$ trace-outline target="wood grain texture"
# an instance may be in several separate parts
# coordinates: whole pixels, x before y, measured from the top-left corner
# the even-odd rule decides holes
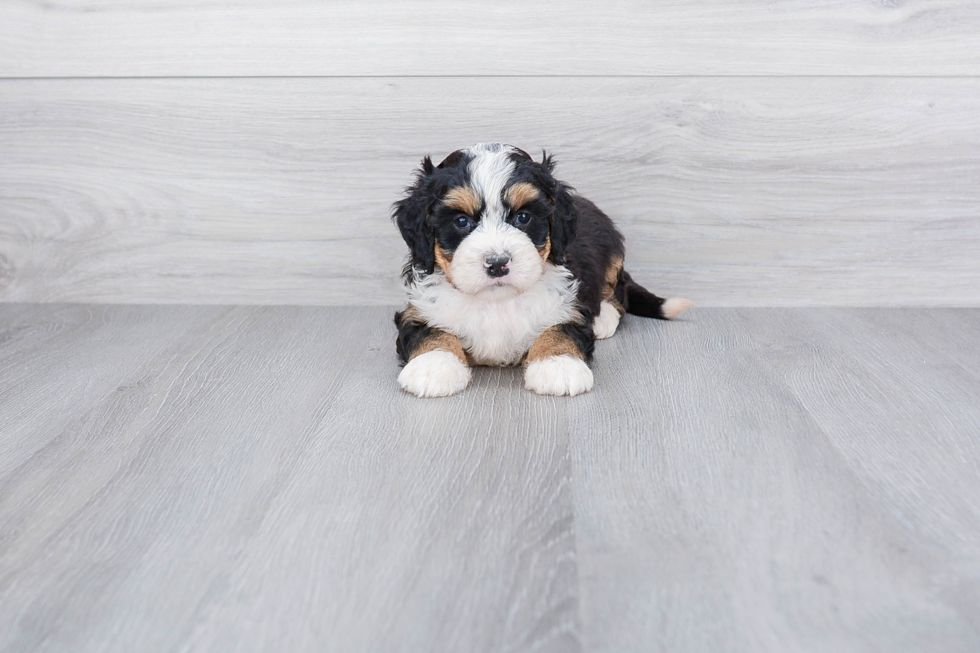
[[[477,374],[468,395],[438,403],[438,411],[397,389],[391,309],[213,308],[117,307],[20,307],[0,306],[0,324],[21,339],[0,344],[0,380],[25,365],[21,395],[0,405],[0,424],[28,425],[0,431],[0,452],[32,435],[38,447],[3,468],[0,486],[0,649],[22,651],[208,651],[579,650],[568,441],[552,403],[523,401],[518,378],[500,371]],[[66,389],[85,394],[65,373],[100,379],[114,376],[119,387],[110,392],[93,382],[82,400],[61,403]],[[69,344],[91,356],[55,367],[44,364]],[[524,427],[512,432],[498,411],[507,404]],[[48,408],[53,403],[70,416],[66,422]],[[142,336],[146,349],[133,349],[128,342]],[[18,363],[5,354],[12,348],[20,351]],[[33,359],[23,360],[33,339]]]
[[[980,310],[695,309],[674,323],[626,317],[616,337],[596,344],[596,390],[575,399],[538,397],[521,389],[520,370],[477,368],[472,386],[455,398],[421,401],[397,390],[391,308],[86,306],[5,304],[0,309],[0,647],[12,651],[634,651],[975,651],[980,645],[980,404],[980,376],[975,373]]]
[[[178,306],[155,312],[134,308],[91,306],[53,306],[48,309],[30,309],[26,306],[11,305],[0,314],[0,354],[3,360],[3,374],[0,378],[0,405],[5,407],[2,423],[3,447],[0,456],[0,478],[35,456],[45,457],[45,448],[67,432],[91,426],[86,419],[105,429],[111,416],[102,415],[95,407],[115,395],[122,404],[133,394],[123,380],[162,357],[197,325],[206,311]],[[38,424],[37,417],[45,414],[44,424]]]
[[[980,377],[980,343],[975,334],[980,315],[977,311],[946,309],[925,312],[913,311],[905,315],[900,311],[879,310],[862,313],[862,318],[875,333],[897,344],[902,342],[907,349],[905,356],[917,359],[923,350],[930,354],[929,358],[934,360],[936,355],[942,358],[936,364],[956,366],[971,376]]]
[[[234,2],[162,0],[149,4],[106,0],[16,1],[0,4],[0,77],[84,76],[399,75],[777,75],[820,74],[845,75],[975,75],[980,73],[980,51],[977,47],[980,7],[968,0],[845,1],[753,0],[735,5],[725,0],[591,3],[584,0],[563,0],[541,4],[517,1],[462,3],[451,0],[344,2],[238,0]]]
[[[980,550],[973,544],[980,539],[980,381],[909,338],[899,341],[874,326],[884,318],[895,324],[912,315],[924,332],[945,333],[948,315],[919,311],[721,309],[694,311],[683,322],[664,324],[628,320],[616,338],[600,343],[596,360],[596,391],[574,408],[572,433],[583,644],[589,651],[971,651],[980,646]],[[960,313],[977,334],[980,314]]]
[[[536,152],[542,146],[559,155],[559,175],[613,216],[627,237],[627,265],[635,277],[660,294],[685,296],[704,306],[909,305],[980,306],[980,132],[980,79],[589,79],[386,79],[100,80],[0,81],[0,301],[351,304],[392,304],[402,297],[397,277],[406,249],[388,219],[388,209],[424,153],[440,156],[473,142],[500,139]]]

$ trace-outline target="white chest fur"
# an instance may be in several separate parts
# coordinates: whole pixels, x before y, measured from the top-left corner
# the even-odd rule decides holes
[[[565,267],[547,264],[542,278],[528,290],[520,294],[513,294],[512,289],[506,287],[473,295],[462,293],[452,286],[440,272],[414,281],[408,288],[408,302],[416,308],[431,326],[449,331],[458,337],[467,351],[476,363],[490,365],[513,365],[519,363],[537,336],[547,328],[570,320],[576,314],[575,299],[578,284]]]

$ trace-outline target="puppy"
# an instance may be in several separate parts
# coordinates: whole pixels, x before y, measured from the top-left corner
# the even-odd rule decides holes
[[[393,205],[393,218],[411,252],[404,271],[409,306],[394,317],[398,330],[396,350],[403,367],[397,379],[402,389],[421,397],[448,396],[462,391],[470,382],[472,365],[524,366],[524,387],[539,394],[575,396],[593,389],[593,374],[589,367],[595,340],[612,337],[624,313],[663,319],[675,318],[693,304],[684,298],[661,299],[637,284],[623,267],[624,240],[608,216],[566,184],[553,178],[554,161],[545,153],[540,163],[518,148],[496,143],[475,145],[452,153],[436,167],[427,155],[405,197]]]

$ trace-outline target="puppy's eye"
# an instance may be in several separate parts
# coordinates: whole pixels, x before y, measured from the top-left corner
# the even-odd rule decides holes
[[[522,225],[526,225],[530,221],[531,217],[529,213],[525,212],[520,212],[516,214],[515,219],[516,224]]]
[[[454,221],[455,226],[460,229],[465,229],[470,226],[471,222],[469,217],[464,215],[459,215]]]

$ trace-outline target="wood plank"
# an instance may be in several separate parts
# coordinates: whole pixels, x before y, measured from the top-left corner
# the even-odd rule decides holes
[[[168,351],[210,311],[183,307],[148,310],[135,307],[40,305],[6,305],[0,312],[0,432],[0,478],[32,458],[45,456],[45,449],[56,439],[84,427],[79,418],[103,420],[94,407],[115,396],[118,402],[125,402],[131,395],[129,386],[123,381],[151,362],[168,356]],[[38,415],[44,415],[44,421],[38,424]]]
[[[629,269],[655,291],[714,306],[817,305],[980,305],[980,144],[975,123],[980,111],[980,80],[976,79],[505,79],[88,80],[0,81],[0,301],[351,304],[394,304],[402,297],[397,276],[406,250],[388,219],[388,210],[423,153],[439,156],[476,141],[497,140],[558,153],[560,175],[612,215],[627,236]]]
[[[288,651],[356,650],[579,651],[568,442],[554,403],[524,393],[514,371],[481,371],[464,397],[425,403],[397,390],[391,309],[231,308],[195,307],[200,324],[174,346],[169,335],[131,323],[127,337],[145,336],[160,353],[147,363],[124,345],[111,351],[126,390],[76,408],[72,425],[47,447],[0,478],[0,648],[5,650]],[[167,324],[164,307],[110,307],[104,314],[139,313]],[[55,371],[38,368],[30,387],[48,396]],[[74,306],[57,314],[69,320],[92,309]],[[36,409],[33,415],[42,431],[49,414]],[[76,331],[63,328],[59,339],[71,343]],[[83,332],[74,342],[87,349],[92,340]],[[17,406],[1,404],[1,420]]]
[[[629,319],[620,334],[597,349],[596,390],[574,408],[571,427],[584,647],[591,651],[863,651],[976,650],[979,645],[977,598],[980,585],[980,551],[972,544],[980,539],[980,441],[976,440],[978,406],[968,406],[961,375],[909,366],[867,323],[847,320],[848,312],[822,319],[822,312],[780,309],[696,310],[675,324]]]
[[[733,5],[725,0],[591,3],[584,0],[561,0],[549,3],[420,1],[322,2],[294,0],[272,4],[258,0],[188,2],[163,0],[149,4],[86,0],[52,3],[22,0],[0,4],[0,77],[88,76],[499,75],[975,75],[980,74],[980,51],[977,47],[980,7],[968,0],[881,2],[754,0]]]
[[[951,360],[961,351],[970,357],[980,325],[973,310],[696,309],[674,323],[627,317],[615,338],[597,344],[595,391],[574,399],[540,398],[520,389],[520,370],[477,369],[473,385],[455,398],[420,401],[396,389],[391,308],[84,306],[0,305],[0,425],[27,411],[44,446],[0,473],[0,650],[171,650],[760,651],[975,651],[980,645],[980,439],[980,377]],[[89,401],[61,401],[87,369],[95,382],[118,384],[118,391],[89,390]],[[0,427],[0,452],[12,432]],[[955,346],[939,347],[946,332]]]
[[[977,337],[977,326],[980,322],[980,311],[973,309],[939,309],[927,311],[909,311],[897,309],[868,309],[848,318],[863,320],[877,337],[888,339],[894,347],[903,347],[902,358],[921,364],[941,367],[954,366],[971,376],[980,379],[980,341]]]
[[[781,345],[770,360],[846,461],[906,531],[925,545],[921,555],[911,558],[912,564],[925,563],[933,569],[910,573],[906,579],[927,584],[932,591],[921,603],[939,620],[946,621],[950,629],[962,622],[963,644],[941,646],[949,650],[971,650],[980,646],[980,555],[972,543],[980,538],[980,402],[980,377],[933,349],[930,333],[957,332],[975,311],[929,314],[931,327],[921,329],[922,342],[899,336],[890,329],[867,327],[882,320],[882,311],[840,310],[807,311],[808,334],[801,339],[800,321],[794,313],[758,312],[745,322],[755,338],[769,350],[777,339]],[[972,319],[973,339],[977,338],[980,323]],[[914,552],[898,550],[903,556]]]
[[[945,563],[975,572],[968,585],[980,592],[980,560],[973,560],[978,551],[968,543],[972,538],[980,539],[980,407],[980,376],[954,363],[955,350],[937,350],[931,334],[951,332],[950,342],[955,342],[955,332],[963,326],[955,319],[945,319],[944,311],[917,321],[921,324],[931,322],[932,329],[922,328],[919,339],[885,326],[906,311],[889,311],[889,321],[881,310],[829,309],[796,313],[772,311],[750,312],[744,319],[753,337],[772,353],[769,360],[853,468],[859,470],[868,485],[880,491],[898,518],[911,530],[944,549]],[[980,620],[980,603],[970,606],[974,624]],[[980,328],[980,322],[973,321],[974,341]]]

